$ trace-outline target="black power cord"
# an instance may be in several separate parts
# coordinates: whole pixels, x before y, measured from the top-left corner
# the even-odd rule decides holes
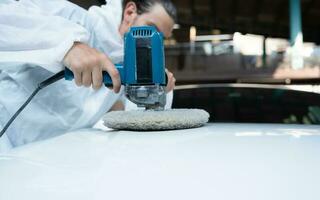
[[[3,129],[2,129],[0,133],[0,136],[1,138],[12,123],[16,118],[24,109],[30,102],[39,91],[44,88],[54,83],[63,78],[64,78],[66,72],[62,71],[58,73],[49,78],[42,82],[38,84],[38,86],[30,96],[20,108],[16,112],[10,119],[6,124]]]

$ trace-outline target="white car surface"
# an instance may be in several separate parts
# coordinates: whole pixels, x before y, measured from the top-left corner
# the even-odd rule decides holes
[[[7,200],[130,200],[268,200],[320,200],[320,126],[293,125],[221,124],[208,124],[202,128],[160,132],[137,132],[90,129],[73,132],[51,139],[17,148],[5,154],[0,155],[0,200]]]

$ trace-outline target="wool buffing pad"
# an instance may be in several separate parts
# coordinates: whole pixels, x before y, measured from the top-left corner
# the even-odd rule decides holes
[[[159,111],[145,110],[121,111],[116,111],[106,114],[104,118],[103,117],[104,125],[109,128],[121,130],[135,130],[148,131],[165,130],[184,129],[200,127],[207,123],[209,119],[209,115],[206,111],[198,109],[174,109],[170,110]]]

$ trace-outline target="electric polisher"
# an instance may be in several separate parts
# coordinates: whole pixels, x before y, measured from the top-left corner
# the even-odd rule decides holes
[[[147,110],[117,111],[111,112],[106,114],[103,119],[104,125],[112,129],[141,131],[156,130],[168,130],[200,127],[209,121],[209,115],[206,111],[197,109],[176,109],[164,110],[166,102],[166,95],[165,88],[166,84],[165,67],[165,61],[163,39],[163,34],[157,31],[155,27],[145,26],[147,27],[133,27],[125,36],[125,47],[124,66],[117,66],[121,76],[122,84],[126,86],[125,92],[128,99],[140,107],[145,107]],[[107,84],[111,81],[107,74],[105,74],[106,78],[105,80]]]
[[[163,37],[162,33],[157,31],[155,27],[151,26],[142,26],[138,27],[132,27],[129,32],[125,34],[124,41],[124,63],[115,65],[119,72],[121,79],[121,84],[125,86],[125,96],[139,107],[143,107],[148,111],[160,111],[155,113],[149,112],[140,112],[130,111],[131,114],[127,112],[126,115],[139,118],[136,114],[145,116],[140,119],[151,119],[149,125],[155,123],[159,126],[148,126],[148,121],[143,122],[139,121],[135,126],[135,119],[127,118],[127,121],[123,120],[123,111],[117,112],[112,112],[105,117],[105,125],[111,128],[119,129],[142,130],[165,130],[168,120],[177,124],[170,129],[199,127],[208,121],[209,116],[205,111],[201,111],[204,117],[200,121],[192,118],[181,120],[180,116],[186,114],[185,116],[197,116],[199,110],[171,110],[169,115],[174,118],[179,120],[174,120],[161,116],[166,116],[169,114],[163,114],[166,101],[166,93],[165,89],[166,85],[165,63]],[[67,67],[65,70],[60,72],[40,83],[33,93],[11,118],[0,132],[0,137],[4,134],[14,120],[23,110],[40,90],[54,83],[63,78],[67,80],[74,80],[74,75]],[[106,86],[112,86],[112,82],[111,78],[107,72],[103,72],[103,81]],[[113,116],[111,121],[107,122],[111,114]],[[155,121],[156,118],[164,120],[162,121]],[[150,128],[144,128],[145,125]],[[131,123],[130,127],[126,126]],[[158,114],[160,118],[156,116]],[[186,120],[188,123],[184,123]]]

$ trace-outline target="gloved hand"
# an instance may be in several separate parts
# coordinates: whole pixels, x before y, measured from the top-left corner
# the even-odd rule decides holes
[[[176,80],[173,74],[174,73],[172,73],[167,69],[165,69],[166,75],[167,73],[168,82],[166,88],[166,92],[168,93],[172,91],[174,89]]]
[[[120,76],[118,71],[114,65],[106,55],[93,48],[92,48],[85,44],[76,42],[66,55],[63,61],[64,65],[72,71],[74,75],[75,83],[79,86],[83,85],[87,87],[91,86],[95,89],[99,89],[103,83],[103,78],[102,71],[106,71],[110,76],[112,80],[114,92],[118,93],[120,91],[121,83]]]

